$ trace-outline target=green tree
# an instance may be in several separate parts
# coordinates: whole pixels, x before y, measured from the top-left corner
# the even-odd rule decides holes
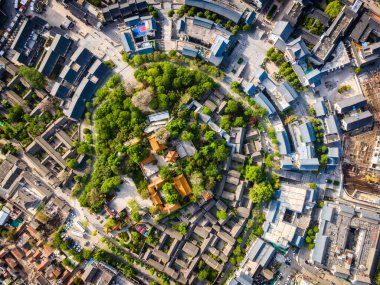
[[[139,213],[140,212],[132,212],[131,217],[133,221],[137,223],[138,222],[140,222],[142,218],[141,217]]]
[[[76,159],[72,158],[67,158],[66,162],[68,167],[72,169],[75,169],[77,165],[77,163]]]
[[[186,224],[184,223],[180,223],[178,227],[179,232],[183,235],[186,235],[187,233]]]
[[[82,254],[83,258],[87,260],[91,257],[91,255],[92,251],[88,249],[83,249]]]
[[[179,17],[183,17],[186,11],[186,6],[184,5],[182,5],[178,11],[177,9],[177,14]]]
[[[332,18],[336,18],[341,11],[343,7],[339,0],[335,0],[331,2],[326,6],[326,7],[324,12]]]
[[[136,66],[140,66],[144,62],[142,56],[139,54],[136,55],[132,58],[133,62]]]
[[[240,90],[241,86],[239,82],[235,81],[234,80],[231,84],[231,89],[236,93],[238,93]]]
[[[217,146],[214,152],[214,154],[213,156],[217,162],[221,162],[226,160],[228,153],[228,148],[224,145],[226,144],[222,144],[218,146]]]
[[[107,82],[107,84],[106,84],[108,88],[112,88],[116,87],[116,85],[120,82],[121,78],[120,75],[116,74],[115,74],[111,76]]]
[[[140,144],[136,144],[129,146],[127,149],[127,153],[131,160],[137,164],[138,164],[147,157],[149,153],[149,149],[148,149],[144,147]]]
[[[309,188],[314,189],[314,190],[317,189],[317,184],[313,182],[311,183],[309,183]]]
[[[173,17],[174,13],[174,9],[173,11],[172,9],[168,11],[168,15],[170,18]]]
[[[165,195],[165,197],[164,198],[167,203],[171,204],[175,204],[179,202],[180,200],[180,196],[171,183],[165,183],[162,188],[163,192]]]
[[[226,220],[228,216],[227,212],[224,210],[218,210],[216,213],[217,218],[221,220]]]
[[[248,24],[245,24],[242,29],[244,32],[249,32],[251,28],[252,27]]]
[[[198,279],[201,281],[207,279],[209,275],[209,271],[207,269],[203,269],[199,272],[198,277]]]
[[[226,107],[224,111],[226,114],[230,114],[235,113],[238,109],[238,104],[237,102],[233,100],[229,100]]]
[[[104,181],[101,187],[101,192],[105,194],[107,194],[112,190],[117,188],[121,183],[121,178],[118,176],[113,176],[115,177],[108,178]]]
[[[25,66],[21,66],[19,70],[19,74],[26,79],[29,84],[34,88],[43,89],[45,85],[45,78],[43,74],[41,73],[35,68]]]
[[[320,162],[320,166],[321,168],[325,168],[327,166],[328,160],[329,159],[328,155],[323,154],[322,156],[321,154]]]
[[[264,179],[264,176],[262,171],[260,167],[258,166],[251,165],[247,165],[245,169],[245,178],[248,180],[252,182],[259,183]]]
[[[215,138],[215,134],[217,134],[213,131],[207,131],[204,136],[204,137],[207,142],[212,142]]]
[[[269,183],[265,181],[254,185],[250,190],[249,194],[249,198],[255,203],[259,205],[263,204],[271,199],[274,193],[274,191],[270,183]]]
[[[183,131],[181,136],[181,140],[184,141],[192,141],[194,138],[194,134],[188,131]]]

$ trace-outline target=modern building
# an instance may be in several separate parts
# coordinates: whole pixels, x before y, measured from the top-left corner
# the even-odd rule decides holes
[[[233,48],[236,42],[236,38],[230,31],[210,20],[196,16],[193,18],[183,18],[177,21],[177,28],[179,39],[177,42],[177,50],[185,56],[193,58],[199,57],[219,67],[223,62],[225,58]]]
[[[217,14],[220,16],[237,24],[243,16],[243,12],[241,12],[237,10],[231,6],[226,5],[227,2],[222,2],[210,0],[185,0],[185,5],[188,6],[195,7],[203,10],[207,10]]]
[[[320,166],[318,158],[309,158],[307,159],[301,159],[297,162],[299,162],[299,170],[304,171],[318,171]]]
[[[363,111],[365,112],[356,113],[349,116],[345,116],[341,121],[343,130],[347,131],[351,131],[357,129],[367,127],[372,127],[374,120],[373,115],[369,112],[371,111]]]
[[[285,51],[285,56],[290,63],[298,78],[303,86],[307,86],[316,87],[321,84],[321,80],[322,74],[318,68],[314,68],[311,66],[318,65],[322,64],[316,60],[310,52],[302,38],[303,37],[298,37],[298,38],[286,44]]]
[[[100,60],[96,59],[94,63],[91,65],[87,71],[87,74],[82,80],[76,89],[75,93],[71,99],[68,109],[64,110],[65,115],[71,118],[78,120],[82,118],[84,111],[86,107],[86,102],[90,102],[97,89],[101,86],[104,81],[108,76],[110,71],[106,65]]]
[[[334,21],[325,33],[321,37],[318,43],[314,47],[312,51],[315,57],[322,63],[326,63],[339,42],[341,38],[345,36],[357,17],[359,15],[349,6],[345,6],[335,19]],[[357,0],[357,2],[362,2],[359,0]]]
[[[323,98],[321,97],[322,98],[317,98],[315,105],[314,104],[315,115],[317,118],[322,117],[327,115],[327,110],[325,102]]]
[[[367,104],[367,102],[365,97],[361,95],[357,95],[337,102],[334,105],[334,110],[339,114],[345,114],[349,112],[358,110],[361,108],[365,107]]]
[[[286,43],[292,33],[294,29],[290,22],[286,21],[279,21],[273,29],[269,38],[273,43],[275,48],[280,49],[278,50],[284,51],[286,46]]]
[[[9,219],[9,214],[10,216],[11,210],[7,207],[5,206],[4,205],[0,211],[0,226],[4,226],[8,219]]]
[[[267,114],[270,115],[271,115],[277,112],[276,111],[273,105],[265,95],[261,92],[254,97],[255,102],[259,105],[267,110]]]
[[[77,85],[82,78],[85,72],[95,59],[94,55],[85,47],[79,47],[72,55],[70,58],[70,61],[68,65],[65,65],[60,74],[59,77],[63,83],[67,83],[70,85]]]
[[[122,44],[126,53],[131,57],[137,54],[146,54],[153,53],[155,49],[156,45],[155,38],[156,40],[157,22],[153,16],[145,16],[141,17],[137,16],[132,16],[134,17],[126,18],[124,22],[128,29],[120,35]]]
[[[276,132],[276,139],[278,140],[278,144],[279,152],[281,155],[286,155],[290,154],[291,150],[289,139],[286,131],[284,130]]]
[[[229,280],[228,285],[235,285],[239,284],[244,285],[248,285],[255,284],[255,278],[261,274],[263,276],[263,271],[267,269],[268,266],[275,256],[276,252],[273,246],[266,242],[260,238],[257,238],[249,250],[246,256],[240,265],[233,278]]]
[[[353,284],[373,284],[372,279],[376,270],[378,260],[380,228],[379,226],[380,218],[379,214],[350,204],[339,204],[327,202],[324,206],[320,214],[319,221],[319,231],[316,235],[315,246],[310,256],[311,262],[317,266],[325,269],[331,271],[334,275],[344,279],[350,278]]]
[[[298,128],[300,132],[302,141],[304,143],[311,143],[315,141],[316,139],[314,130],[313,126],[311,122],[306,122],[306,123],[299,125]]]
[[[351,46],[353,51],[355,61],[358,66],[362,66],[370,63],[375,61],[380,58],[380,46],[379,42],[380,36],[380,20],[378,16],[369,14],[368,12],[362,15],[359,21],[353,30],[350,36],[353,42]]]
[[[288,184],[282,184],[280,189],[275,192],[275,200],[271,200],[263,227],[264,233],[262,237],[263,239],[284,249],[287,249],[291,246],[301,247],[303,243],[303,238],[309,225],[311,217],[310,216],[312,210],[315,205],[315,201],[316,199],[314,190]]]

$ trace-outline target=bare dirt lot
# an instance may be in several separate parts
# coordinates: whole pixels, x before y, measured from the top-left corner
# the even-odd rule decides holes
[[[374,116],[375,120],[375,125],[373,130],[355,135],[346,135],[344,139],[344,158],[342,167],[345,179],[344,182],[346,190],[351,194],[356,190],[366,193],[375,194],[380,194],[380,186],[376,181],[380,176],[375,174],[369,169],[371,165],[371,161],[374,151],[377,146],[377,138],[380,134],[380,70],[364,74],[359,77],[359,81],[364,95],[367,99],[368,103],[368,108]]]
[[[369,169],[374,151],[377,144],[376,138],[380,135],[380,128],[377,124],[373,130],[355,135],[345,136],[344,141],[344,158],[342,167],[345,179],[344,180],[345,187],[348,192],[352,194],[356,190],[368,193],[380,194],[380,188],[378,184],[374,184],[369,177],[380,178],[379,176]]]
[[[363,93],[363,95],[367,98],[369,107],[369,109],[374,116],[376,122],[380,123],[380,70],[375,71],[367,73],[362,76],[359,77],[359,81],[362,87]]]

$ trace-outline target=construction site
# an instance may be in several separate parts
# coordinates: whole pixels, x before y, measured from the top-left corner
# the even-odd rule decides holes
[[[344,157],[342,167],[344,175],[344,186],[346,191],[353,196],[367,196],[366,200],[377,200],[377,197],[369,198],[369,195],[380,195],[380,188],[379,184],[380,172],[380,159],[379,155],[380,147],[380,117],[380,70],[376,70],[365,74],[359,78],[363,93],[367,100],[369,109],[375,119],[375,124],[372,130],[367,132],[354,135],[344,136]]]

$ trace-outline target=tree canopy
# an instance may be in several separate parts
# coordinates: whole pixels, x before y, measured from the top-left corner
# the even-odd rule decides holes
[[[43,74],[39,72],[36,68],[26,67],[28,66],[21,66],[19,70],[19,74],[26,79],[27,82],[34,88],[43,89],[45,85],[45,78]]]
[[[259,183],[263,180],[264,176],[262,171],[260,167],[258,166],[251,165],[247,165],[245,169],[245,178],[250,181],[252,182]]]
[[[265,181],[254,185],[250,190],[249,194],[249,198],[255,203],[259,205],[263,204],[271,199],[274,193],[273,187],[270,183]]]
[[[339,0],[335,0],[331,2],[326,6],[326,7],[324,12],[332,18],[336,18],[341,11],[343,7]]]

